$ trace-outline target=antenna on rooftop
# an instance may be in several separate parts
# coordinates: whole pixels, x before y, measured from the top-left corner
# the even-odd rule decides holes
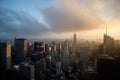
[[[17,34],[16,36],[15,34],[15,39],[18,38]]]
[[[106,36],[107,34],[107,24],[106,26]]]

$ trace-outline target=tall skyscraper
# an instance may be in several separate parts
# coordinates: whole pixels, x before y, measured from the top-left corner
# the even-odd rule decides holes
[[[0,43],[0,67],[5,68],[3,69],[7,69],[6,70],[11,68],[11,43],[9,42],[5,42],[7,43]]]
[[[69,56],[69,45],[68,40],[66,40],[63,45],[63,51],[62,62],[62,66],[67,67],[69,67],[70,63]]]
[[[77,43],[77,37],[76,33],[74,33],[73,38],[73,46],[76,47]]]
[[[56,75],[59,76],[60,76],[61,72],[61,52],[59,48],[57,51],[57,55],[56,68]]]
[[[15,46],[14,44],[15,48],[15,62],[18,63],[25,60],[26,54],[27,56],[27,49],[28,51],[27,47],[28,48],[27,44],[27,40],[23,38],[15,38]]]
[[[71,51],[70,58],[70,62],[72,63],[76,63],[77,59],[77,37],[76,33],[74,33],[72,43]]]
[[[69,55],[69,45],[68,47],[69,44],[67,39],[64,43],[63,48],[63,55],[64,57],[68,57]]]
[[[84,45],[85,46],[80,46],[80,61],[86,66],[88,66],[90,53],[90,50],[88,46]]]
[[[114,38],[113,38],[110,36],[108,36],[107,31],[107,25],[106,27],[106,34],[104,34],[104,38],[103,43],[104,41],[104,46],[103,51],[104,49],[104,54],[109,53],[111,53],[113,51],[114,45]]]
[[[73,55],[76,56],[77,54],[76,55],[77,47],[77,37],[76,33],[74,33],[73,38],[73,42],[72,46],[73,50]]]
[[[55,57],[57,52],[57,44],[54,42],[52,42],[51,47],[51,54],[50,52],[51,57]]]
[[[113,51],[114,45],[114,38],[111,37],[105,34],[104,35],[104,54],[108,53],[112,53],[110,52]]]

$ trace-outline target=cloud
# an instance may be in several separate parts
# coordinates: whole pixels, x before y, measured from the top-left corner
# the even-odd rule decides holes
[[[59,32],[60,33],[63,35],[68,34],[67,32],[79,32],[87,34],[90,35],[87,32],[97,30],[100,30],[105,29],[106,24],[111,27],[112,26],[115,28],[117,25],[119,28],[120,15],[120,11],[119,13],[120,7],[119,8],[120,3],[120,0],[53,0],[53,4],[48,5],[44,7],[40,8],[37,7],[37,9],[40,9],[40,13],[42,13],[44,20],[45,24],[42,23],[38,21],[38,18],[35,18],[28,13],[26,12],[13,10],[4,8],[0,8],[0,36],[1,38],[6,37],[10,37],[16,35],[16,34],[20,35],[31,36],[35,38],[38,37],[48,38],[54,37],[58,37]],[[96,32],[92,33],[94,34],[95,33],[96,35]],[[83,32],[85,31],[87,33]],[[46,5],[45,3],[44,5]],[[31,10],[32,12],[32,9]],[[46,24],[48,25],[45,25]],[[48,26],[50,27],[47,27]]]
[[[17,11],[9,9],[4,8],[0,8],[0,36],[2,36],[2,38],[8,36],[8,35],[13,36],[17,34],[20,35],[28,36],[32,35],[32,36],[45,34],[45,33],[49,32],[49,30],[45,25],[41,23],[36,19],[32,16],[30,15],[26,12],[21,11]]]
[[[98,6],[95,4],[99,2],[97,0],[96,2],[93,0],[94,1],[84,0],[57,0],[55,4],[55,5],[48,7],[42,10],[41,11],[44,17],[44,19],[51,27],[53,31],[58,32],[67,32],[82,31],[94,29],[99,28],[101,28],[100,25],[104,24],[105,21],[104,20],[99,13],[99,9],[97,9],[101,6]]]
[[[110,10],[113,14],[113,18],[118,19],[120,19],[120,6],[119,8],[120,4],[120,0],[111,0],[111,2],[108,7],[107,9],[109,9],[106,11]]]

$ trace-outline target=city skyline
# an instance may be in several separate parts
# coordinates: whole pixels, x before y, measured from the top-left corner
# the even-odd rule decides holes
[[[108,34],[117,39],[120,39],[119,24],[120,19],[119,12],[119,7],[120,1],[118,0],[108,0],[110,1],[102,0],[91,0],[93,1],[85,0],[34,0],[28,1],[30,0],[19,0],[21,1],[14,0],[8,1],[10,0],[1,0],[0,3],[0,34],[1,38],[0,39],[8,39],[12,38],[12,40],[15,36],[16,35],[26,37],[29,39],[47,39],[51,38],[56,39],[71,38],[72,35],[75,31],[77,34],[79,39],[80,38],[91,40],[96,39],[102,39],[103,35],[106,31],[106,25],[108,28]]]
[[[88,40],[86,41],[78,40],[77,34],[75,33],[73,34],[72,39],[68,39],[59,41],[59,40],[53,41],[55,40],[49,41],[44,41],[46,40],[38,41],[34,41],[32,42],[25,38],[20,37],[16,36],[14,41],[12,45],[12,43],[7,41],[3,42],[0,42],[0,79],[3,80],[51,80],[51,79],[56,80],[112,80],[119,79],[120,73],[119,75],[120,67],[120,40],[117,40],[107,34],[107,27],[106,29],[106,34],[104,34],[102,43],[100,43],[96,41],[92,41]]]

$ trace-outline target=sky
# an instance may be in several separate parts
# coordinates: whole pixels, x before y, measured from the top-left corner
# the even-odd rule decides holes
[[[106,31],[106,26],[108,30],[108,34],[116,39],[120,39],[120,9],[119,4],[120,6],[120,0],[0,0],[0,39],[11,39],[15,37],[15,35],[17,35],[21,37],[25,37],[29,39],[55,39],[72,38],[73,34],[76,33],[78,38],[82,39],[93,40],[98,39],[102,39],[103,37],[103,35]]]

